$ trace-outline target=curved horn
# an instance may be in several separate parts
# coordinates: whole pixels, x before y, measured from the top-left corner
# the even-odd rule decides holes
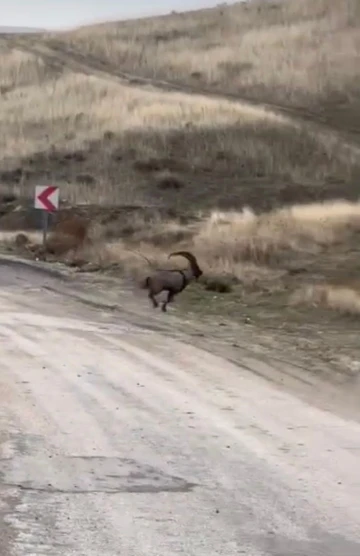
[[[198,266],[197,260],[195,256],[191,253],[187,251],[177,251],[179,252],[174,252],[169,255],[168,258],[172,257],[173,256],[182,256],[188,260],[191,264],[196,264],[194,265]]]

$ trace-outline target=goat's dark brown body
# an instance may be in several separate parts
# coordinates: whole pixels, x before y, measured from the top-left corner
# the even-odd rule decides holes
[[[148,296],[152,303],[154,308],[158,307],[158,303],[154,297],[164,291],[168,292],[167,299],[162,305],[162,310],[166,312],[168,303],[173,301],[175,295],[176,295],[183,291],[192,280],[197,280],[203,273],[199,266],[195,257],[191,253],[184,251],[178,251],[180,252],[171,253],[169,257],[177,255],[183,256],[189,260],[190,266],[188,269],[182,270],[172,269],[174,270],[159,270],[152,275],[147,277],[143,285],[149,290]]]

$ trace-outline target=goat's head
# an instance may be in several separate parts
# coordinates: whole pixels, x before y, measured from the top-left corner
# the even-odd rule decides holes
[[[197,261],[196,257],[191,253],[187,251],[177,251],[179,252],[174,252],[169,255],[169,258],[173,256],[182,256],[188,260],[189,261],[192,272],[196,280],[203,274],[203,272],[200,268]]]

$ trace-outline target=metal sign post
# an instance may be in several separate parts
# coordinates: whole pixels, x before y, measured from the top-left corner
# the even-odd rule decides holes
[[[55,212],[59,207],[59,188],[55,186],[35,186],[35,209],[42,210],[42,218],[43,240],[43,246],[46,247],[47,237],[49,222],[49,213]]]
[[[42,218],[43,238],[43,246],[46,247],[47,234],[48,230],[49,218],[48,214],[49,214],[47,210],[42,210]]]

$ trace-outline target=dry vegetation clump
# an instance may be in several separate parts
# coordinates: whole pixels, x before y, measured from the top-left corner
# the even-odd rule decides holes
[[[256,215],[252,210],[246,209],[242,212],[231,212],[227,213],[214,211],[208,218],[204,220],[194,240],[194,246],[209,254],[212,259],[222,261],[238,261],[246,259],[256,263],[267,263],[278,259],[285,253],[317,252],[324,247],[340,243],[345,243],[355,232],[360,230],[360,204],[337,200],[320,203],[296,205]]]
[[[49,69],[42,59],[30,53],[16,49],[10,49],[0,44],[1,69],[0,76],[0,94],[4,95],[8,92],[17,87],[29,85],[39,85],[49,74]]]
[[[41,244],[42,237],[40,233],[36,232],[20,231],[15,232],[13,231],[0,231],[0,244],[5,247],[6,250],[12,251],[14,247],[18,250],[23,251],[31,251],[33,246],[34,249]]]
[[[351,107],[359,90],[358,75],[354,74],[360,48],[360,8],[357,0],[275,0],[271,2],[256,1],[161,17],[85,27],[76,31],[48,37],[50,43],[88,56],[90,60],[103,60],[115,73],[117,68],[135,74],[199,86],[208,86],[215,90],[241,94],[262,100],[323,110],[323,102],[330,102],[333,108],[338,103],[342,104],[342,115],[345,102]]]
[[[294,306],[301,305],[306,305],[334,310],[341,313],[351,315],[360,315],[360,291],[357,291],[348,287],[342,287],[329,284],[322,284],[320,285],[309,285],[303,286],[294,292],[290,299],[290,305]]]
[[[91,241],[89,234],[90,224],[88,220],[77,216],[76,218],[72,217],[60,221],[55,224],[47,240],[46,248],[48,252],[58,257],[66,254],[70,251],[77,253],[81,249],[88,245]]]

